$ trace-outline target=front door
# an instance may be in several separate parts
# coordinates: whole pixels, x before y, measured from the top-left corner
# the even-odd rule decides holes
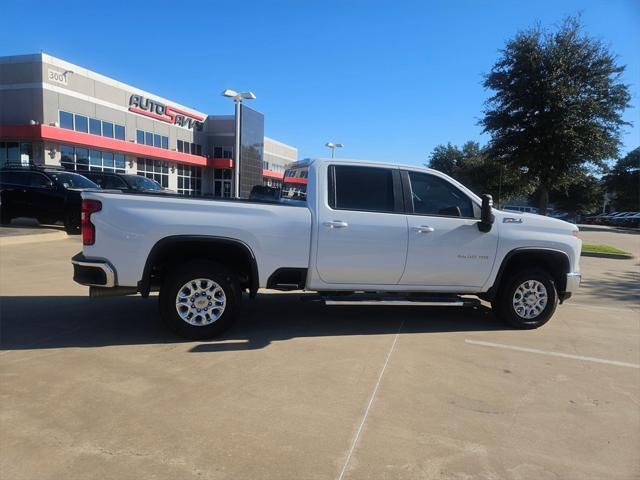
[[[327,284],[395,285],[400,279],[405,265],[407,245],[407,220],[403,210],[399,169],[346,165],[331,165],[328,171],[328,206],[320,206],[318,214],[318,242],[316,264],[319,277]]]
[[[430,287],[479,287],[483,285],[491,273],[497,248],[498,237],[496,225],[490,232],[484,233],[477,228],[479,209],[471,200],[467,194],[443,177],[419,172],[403,172],[405,189],[411,192],[407,195],[409,236],[408,244],[407,265],[401,281],[402,285],[418,285]]]

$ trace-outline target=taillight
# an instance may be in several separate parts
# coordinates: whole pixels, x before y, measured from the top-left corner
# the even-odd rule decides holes
[[[102,207],[101,202],[97,200],[84,199],[82,200],[81,215],[81,221],[83,245],[93,245],[95,242],[95,227],[91,222],[91,214],[100,211]]]

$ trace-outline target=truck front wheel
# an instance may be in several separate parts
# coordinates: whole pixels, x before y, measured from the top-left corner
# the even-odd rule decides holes
[[[522,329],[535,329],[545,324],[552,317],[558,302],[557,292],[552,276],[545,271],[538,269],[530,269],[510,276],[502,284],[498,294],[492,303],[492,309],[498,317],[516,327]]]
[[[222,266],[214,262],[206,261],[194,261],[176,268],[166,276],[160,291],[159,300],[161,317],[167,326],[181,336],[191,339],[204,339],[213,337],[220,334],[230,326],[234,319],[241,295],[238,285],[237,277]]]

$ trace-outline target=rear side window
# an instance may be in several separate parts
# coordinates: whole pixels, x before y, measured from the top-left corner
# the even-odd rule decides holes
[[[471,200],[460,190],[453,185],[443,179],[433,175],[415,172],[409,172],[409,176],[411,185],[411,193],[414,211],[415,214],[449,216],[474,218],[474,212]]]
[[[29,172],[18,172],[14,171],[12,172],[2,172],[0,179],[2,183],[10,185],[27,186],[29,185]]]
[[[393,174],[391,169],[342,165],[333,165],[329,171],[329,203],[331,208],[337,209],[389,213],[395,211],[394,188]]]
[[[112,176],[105,176],[101,182],[97,182],[102,188],[109,189],[124,189],[128,188],[126,183],[120,177]]]

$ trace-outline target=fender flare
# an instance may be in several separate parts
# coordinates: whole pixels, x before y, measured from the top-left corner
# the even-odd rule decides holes
[[[249,292],[252,299],[255,296],[259,287],[259,276],[256,258],[250,247],[245,243],[239,240],[225,237],[202,235],[175,235],[164,237],[154,244],[150,251],[144,266],[142,277],[138,284],[138,290],[143,297],[148,297],[151,287],[151,270],[161,251],[172,245],[176,245],[187,242],[201,242],[205,243],[230,245],[241,248],[244,252],[248,259],[251,270],[251,274]]]

